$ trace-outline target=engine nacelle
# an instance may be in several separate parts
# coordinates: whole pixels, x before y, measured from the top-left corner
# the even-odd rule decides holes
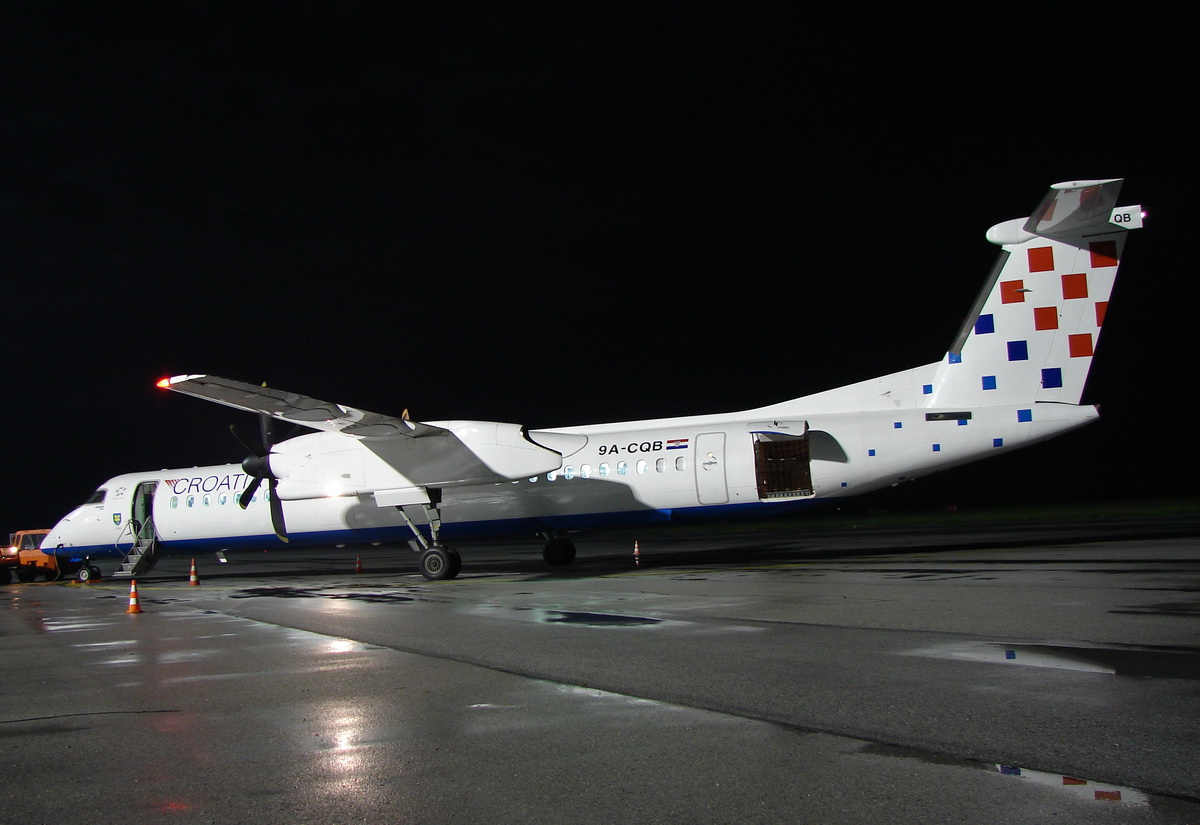
[[[415,437],[402,436],[378,439],[362,439],[337,433],[315,433],[274,444],[268,462],[271,473],[277,480],[276,494],[285,501],[347,495],[365,495],[379,491],[495,483],[536,476],[561,468],[562,454],[530,440],[521,425],[474,421],[449,421],[432,423],[442,432]]]

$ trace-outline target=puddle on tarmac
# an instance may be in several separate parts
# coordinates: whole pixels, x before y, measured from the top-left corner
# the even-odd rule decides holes
[[[680,626],[686,623],[680,621],[616,613],[584,611],[528,606],[514,606],[499,604],[473,603],[462,608],[465,612],[475,615],[547,625],[558,625],[599,628],[658,627]]]
[[[876,743],[865,746],[860,753],[904,759],[913,759],[932,764],[969,768],[997,772],[1003,776],[1024,780],[1031,783],[1059,790],[1076,798],[1093,802],[1109,804],[1117,803],[1132,807],[1149,806],[1151,795],[1133,788],[1066,775],[1033,770],[1026,768],[995,763],[987,763],[899,746]]]
[[[660,624],[661,620],[649,618],[623,615],[568,611],[546,610],[544,614],[543,621],[547,623],[555,623],[601,627],[618,627],[641,626]]]
[[[364,592],[360,593],[330,592],[316,588],[276,587],[260,587],[242,590],[229,596],[234,599],[267,598],[348,600],[372,603],[398,603],[415,601],[414,597],[388,592]]]
[[[1149,805],[1150,799],[1147,794],[1132,788],[1087,780],[1067,775],[1042,772],[1014,766],[995,764],[994,767],[1001,775],[1013,777],[1058,790],[1083,800],[1105,803],[1118,803],[1135,807]]]
[[[969,643],[916,651],[916,654],[1031,667],[1040,667],[1125,676],[1184,679],[1200,680],[1200,649],[1188,648],[1110,648],[1056,645],[986,643]]]
[[[472,609],[476,611],[493,611],[500,610],[514,614],[529,613],[534,620],[545,624],[562,624],[593,627],[625,627],[646,626],[663,624],[664,620],[630,615],[531,608],[505,608],[489,605],[475,605]],[[418,601],[415,597],[392,592],[332,592],[318,588],[304,588],[282,586],[249,588],[231,594],[230,598],[237,599],[265,598],[346,600],[373,603],[401,603]]]

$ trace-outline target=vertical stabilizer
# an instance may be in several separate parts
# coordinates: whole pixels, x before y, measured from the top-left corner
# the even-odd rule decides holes
[[[1128,230],[1142,226],[1141,206],[1115,207],[1121,179],[1066,182],[1054,185],[1030,218],[1004,222],[989,229],[987,239],[1003,248],[980,297],[930,383],[922,386],[923,407],[998,405],[1040,402],[1079,404],[1101,330]]]

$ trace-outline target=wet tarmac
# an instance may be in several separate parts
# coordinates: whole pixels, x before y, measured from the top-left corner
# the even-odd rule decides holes
[[[224,564],[198,558],[199,587],[187,584],[188,560],[170,559],[138,584],[140,614],[128,614],[129,582],[0,586],[0,682],[8,704],[0,714],[4,783],[0,822],[739,822],[1200,823],[1200,529],[1183,519],[1094,527],[796,532],[793,524],[738,531],[649,531],[635,565],[629,533],[579,539],[580,563],[567,570],[547,570],[530,544],[463,545],[464,574],[453,582],[428,583],[416,575],[412,553],[394,548],[253,554]]]

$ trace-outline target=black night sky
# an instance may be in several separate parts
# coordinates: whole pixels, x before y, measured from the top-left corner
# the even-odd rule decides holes
[[[533,4],[344,2],[104,4],[15,1],[0,12],[0,263],[8,322],[2,354],[9,412],[4,432],[3,529],[49,526],[106,478],[122,472],[241,460],[227,424],[248,416],[153,388],[159,377],[193,371],[258,382],[388,414],[410,409],[415,419],[478,418],[547,426],[733,410],[783,400],[941,358],[996,256],[982,234],[995,222],[1029,214],[1050,183],[1077,178],[1126,177],[1122,202],[1146,205],[1148,226],[1131,237],[1087,394],[1103,406],[1103,421],[1058,441],[910,485],[931,503],[1102,500],[1196,492],[1188,441],[1198,285],[1191,258],[1193,148],[1185,119],[1194,72],[1176,23],[1127,7],[1063,6],[1048,19],[1033,8],[984,23],[973,6],[944,12],[857,4],[813,14],[808,4]]]

